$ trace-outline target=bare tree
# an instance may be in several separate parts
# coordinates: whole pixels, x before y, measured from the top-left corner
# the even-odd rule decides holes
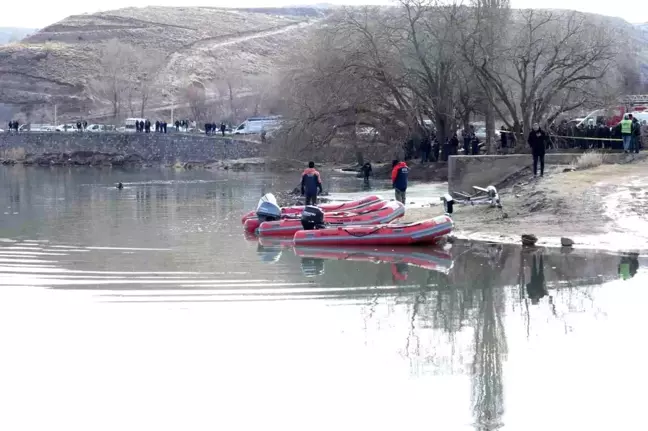
[[[404,9],[407,27],[407,39],[406,52],[409,58],[407,70],[411,80],[410,89],[423,102],[422,109],[436,124],[437,136],[442,142],[456,130],[455,109],[459,89],[457,78],[459,74],[460,56],[460,41],[457,30],[466,19],[465,9],[457,3],[442,3],[432,0],[403,0],[402,5]]]
[[[92,92],[101,99],[105,100],[111,105],[113,118],[117,119],[121,112],[122,107],[127,101],[129,95],[133,90],[133,80],[136,75],[136,66],[138,61],[137,50],[132,46],[121,42],[117,40],[110,40],[104,46],[101,52],[101,58],[99,76],[90,85]]]
[[[192,119],[196,121],[203,121],[208,119],[209,115],[207,102],[205,88],[197,83],[193,82],[186,87],[183,95],[189,109]]]
[[[528,134],[533,123],[542,121],[550,122],[560,114],[583,106],[591,95],[589,85],[605,76],[615,55],[612,38],[604,28],[586,22],[585,15],[575,12],[570,13],[530,10],[523,10],[514,16],[510,23],[512,30],[501,48],[496,46],[494,51],[485,44],[489,41],[477,32],[466,35],[463,45],[465,58],[471,65],[482,86],[491,105],[504,122],[520,135],[518,141]]]
[[[139,116],[143,118],[150,99],[156,87],[160,70],[165,58],[159,51],[149,50],[141,50],[138,52],[140,59],[136,72],[133,92],[138,103]]]
[[[344,137],[357,150],[355,131],[359,126],[369,126],[379,130],[382,141],[398,145],[422,132],[427,118],[435,123],[438,138],[442,141],[456,130],[459,122],[467,126],[471,116],[478,112],[486,117],[489,152],[496,148],[494,137],[496,115],[520,135],[527,135],[533,122],[551,122],[559,115],[609,95],[615,86],[609,73],[616,54],[610,36],[605,27],[589,21],[584,14],[542,11],[511,11],[507,0],[475,0],[469,8],[450,0],[400,0],[399,6],[387,8],[368,7],[340,9],[328,18],[327,25],[313,31],[302,48],[297,50],[285,72],[283,83],[287,111],[292,120],[289,129],[300,149],[310,145],[321,146]]]

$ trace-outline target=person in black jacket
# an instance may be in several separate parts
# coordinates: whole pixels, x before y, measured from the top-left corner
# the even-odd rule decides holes
[[[372,166],[370,162],[365,162],[361,168],[362,175],[366,184],[367,183],[369,182],[369,178],[372,173]]]
[[[544,159],[546,148],[547,135],[540,127],[537,123],[533,125],[533,129],[530,133],[528,137],[528,142],[530,146],[532,151],[533,161],[533,171],[534,177],[537,176],[537,166],[540,161],[540,175],[543,176],[544,172]]]
[[[302,174],[301,187],[301,194],[305,196],[305,205],[317,205],[317,195],[322,193],[322,187],[321,178],[319,172],[315,169],[315,165],[313,161],[310,161],[307,169],[304,170]]]
[[[531,277],[530,282],[526,284],[527,294],[528,297],[534,305],[539,303],[539,300],[548,294],[544,273],[544,267],[543,256],[541,253],[538,259],[534,253],[532,258]]]
[[[631,151],[634,151],[635,153],[639,153],[641,144],[641,125],[637,118],[633,116],[632,121],[632,140]]]

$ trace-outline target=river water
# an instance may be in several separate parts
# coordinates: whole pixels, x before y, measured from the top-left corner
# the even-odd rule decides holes
[[[644,429],[643,392],[648,385],[643,337],[648,259],[642,256],[555,250],[526,251],[513,246],[453,244],[445,247],[365,250],[313,248],[292,249],[277,241],[260,242],[242,236],[240,213],[253,208],[263,191],[291,189],[295,180],[254,174],[164,170],[32,169],[9,167],[0,169],[0,347],[0,430],[236,430],[269,429],[297,430],[364,429],[513,430]],[[357,179],[345,177],[327,181],[327,188],[341,196],[363,190]],[[443,185],[427,186],[427,197],[436,200]],[[424,186],[417,187],[414,195],[424,199]],[[113,185],[120,180],[126,185],[120,192]]]

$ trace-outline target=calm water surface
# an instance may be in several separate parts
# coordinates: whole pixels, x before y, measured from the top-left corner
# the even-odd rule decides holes
[[[13,167],[0,169],[0,405],[0,430],[330,430],[419,429],[442,430],[504,430],[645,429],[643,394],[648,383],[644,331],[648,258],[640,256],[553,250],[530,252],[514,247],[479,245],[448,245],[442,248],[368,249],[290,248],[278,241],[255,241],[242,236],[240,213],[253,208],[263,191],[291,189],[296,180],[251,174],[146,170],[138,172],[85,169],[28,169]],[[349,177],[328,181],[331,192],[360,192],[361,183]],[[119,192],[113,185],[121,180],[127,188]],[[428,193],[438,197],[438,186]]]

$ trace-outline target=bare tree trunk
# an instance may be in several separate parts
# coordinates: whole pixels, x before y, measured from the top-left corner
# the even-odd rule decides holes
[[[485,118],[486,133],[487,149],[487,154],[497,154],[497,142],[495,138],[495,122],[494,111],[491,105],[489,104],[486,109]]]

